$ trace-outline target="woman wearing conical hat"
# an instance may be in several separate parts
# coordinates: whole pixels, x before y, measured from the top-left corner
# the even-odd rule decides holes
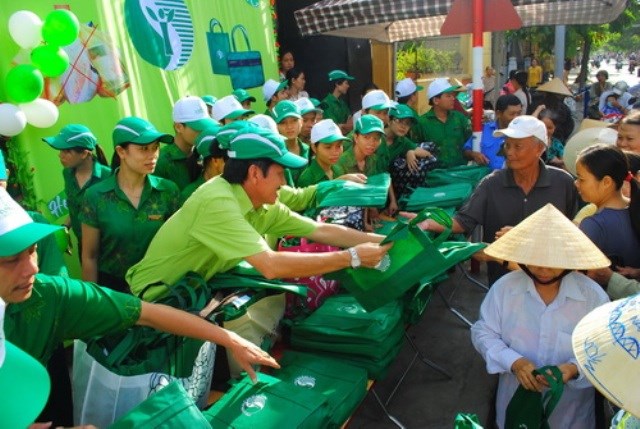
[[[593,388],[579,370],[571,349],[571,335],[575,326],[584,315],[608,301],[607,295],[597,283],[578,271],[606,267],[611,263],[598,248],[567,218],[552,205],[548,204],[524,220],[485,249],[485,253],[492,257],[519,265],[521,269],[503,276],[491,288],[481,306],[479,319],[471,328],[473,344],[485,360],[488,372],[499,374],[499,380],[496,404],[496,421],[500,429],[504,427],[507,404],[520,384],[527,390],[542,391],[548,386],[544,377],[531,375],[533,370],[548,365],[557,366],[562,373],[565,385],[563,396],[549,419],[550,427],[565,429],[589,429],[595,427]]]

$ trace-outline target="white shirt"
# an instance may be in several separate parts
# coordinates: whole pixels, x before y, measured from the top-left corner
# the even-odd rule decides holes
[[[504,425],[506,408],[519,384],[516,377],[511,371],[512,364],[521,357],[527,358],[538,368],[547,365],[556,365],[569,362],[576,363],[571,344],[571,335],[578,322],[593,309],[609,301],[608,297],[601,287],[583,274],[572,272],[562,279],[558,295],[548,306],[543,302],[532,281],[523,271],[514,271],[500,278],[491,288],[481,305],[480,318],[471,328],[472,343],[485,360],[488,373],[500,373],[496,405],[498,426],[502,429]],[[595,428],[593,396],[593,388],[584,376],[580,375],[578,379],[569,381],[565,386],[561,400],[552,414],[549,422],[552,429],[588,429]]]

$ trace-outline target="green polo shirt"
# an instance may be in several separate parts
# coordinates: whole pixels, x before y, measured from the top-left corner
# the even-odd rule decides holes
[[[329,180],[333,179],[329,178],[326,173],[314,158],[309,164],[303,171],[300,176],[298,180],[298,186],[305,187]],[[331,165],[331,170],[333,173],[333,178],[336,178],[340,175],[335,165]]]
[[[93,185],[103,180],[111,175],[111,171],[110,167],[101,164],[94,158],[92,175],[81,189],[75,176],[76,170],[71,168],[65,168],[63,171],[64,187],[67,200],[67,206],[71,223],[71,229],[76,236],[79,242],[81,242],[81,224],[78,217],[82,207],[82,201],[86,190]]]
[[[187,166],[187,160],[188,156],[175,144],[165,144],[161,149],[153,175],[170,180],[176,184],[180,190],[184,189],[191,181],[189,172]]]
[[[412,140],[416,142],[434,142],[439,151],[436,158],[440,161],[440,165],[444,168],[466,164],[467,162],[463,155],[463,145],[472,135],[470,122],[466,116],[455,110],[449,111],[446,122],[442,122],[436,117],[433,109],[419,117],[416,125],[412,128],[411,133]]]
[[[343,153],[335,166],[335,171],[338,176],[354,173],[361,173],[367,176],[374,175],[383,172],[379,168],[376,155],[375,154],[365,159],[365,166],[363,170],[359,169],[355,156],[353,147]]]
[[[299,156],[309,161],[311,156],[311,151],[309,146],[300,139],[298,137],[297,142],[299,149]],[[294,186],[299,186],[298,181],[300,175],[304,169],[304,168],[295,169],[289,168],[286,169],[290,171],[290,178],[292,181],[292,183],[287,182],[287,184],[291,186],[296,185]]]
[[[184,203],[193,193],[197,188],[205,182],[204,176],[200,175],[195,181],[187,185],[180,193],[180,205],[184,204]]]
[[[344,99],[340,98],[336,98],[332,93],[329,93],[322,101],[325,107],[323,111],[323,119],[331,119],[337,124],[342,124],[346,123],[351,113],[349,107]]]
[[[7,339],[46,366],[54,350],[63,340],[78,339],[87,339],[112,333],[126,329],[133,325],[140,319],[141,303],[137,297],[116,292],[91,283],[64,277],[37,274],[31,297],[22,303],[8,305],[5,312],[4,331]]]
[[[316,190],[316,186],[296,187],[296,188],[288,186],[282,186],[278,192],[278,201],[287,207],[292,211],[301,212],[309,208],[315,204]]]
[[[82,223],[100,229],[100,238],[98,264],[98,270],[119,278],[124,278],[127,269],[142,258],[153,237],[160,227],[179,207],[179,192],[176,185],[171,181],[150,175],[147,176],[138,208],[134,208],[130,201],[119,187],[115,175],[94,186],[86,193],[80,218]]]
[[[254,208],[248,196],[240,184],[229,184],[223,177],[218,176],[199,187],[185,203],[182,208],[163,225],[153,239],[143,259],[128,270],[126,277],[133,293],[137,294],[148,285],[159,283],[172,285],[190,271],[196,272],[208,280],[217,273],[228,271],[244,258],[269,250],[269,246],[263,238],[264,234],[307,236],[315,231],[316,223],[293,212],[281,203]],[[159,285],[149,289],[144,298],[150,301],[166,293],[166,287]]]
[[[64,258],[60,249],[58,246],[55,234],[50,234],[37,242],[37,252],[39,273],[50,275],[68,276],[68,270],[64,261]],[[48,224],[50,224],[44,216],[37,212],[27,211],[28,214],[34,222]]]
[[[407,137],[405,136],[402,137],[396,136],[392,144],[387,146],[389,154],[390,162],[393,162],[396,158],[401,157],[405,157],[408,151],[416,149],[417,145]]]

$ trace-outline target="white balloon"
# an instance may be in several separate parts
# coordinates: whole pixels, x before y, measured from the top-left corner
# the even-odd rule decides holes
[[[41,30],[43,23],[41,19],[34,13],[26,10],[22,10],[12,14],[9,20],[8,26],[10,35],[19,46],[26,49],[38,46],[42,42]]]
[[[40,128],[47,128],[52,126],[57,122],[59,114],[57,106],[52,102],[46,99],[39,98],[29,103],[21,104],[19,106],[26,116],[27,122],[31,125]]]
[[[26,115],[15,105],[9,103],[0,104],[0,135],[9,136],[14,136],[23,131],[27,123]]]

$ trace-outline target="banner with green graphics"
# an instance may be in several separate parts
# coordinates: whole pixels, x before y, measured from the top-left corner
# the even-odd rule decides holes
[[[55,135],[67,123],[80,123],[90,128],[109,157],[114,153],[110,134],[117,120],[125,116],[134,115],[149,119],[160,131],[173,133],[171,116],[173,103],[184,95],[213,95],[219,98],[231,93],[233,89],[230,73],[214,73],[214,64],[220,65],[220,58],[232,53],[233,41],[228,37],[235,26],[240,25],[246,30],[237,32],[235,45],[242,58],[248,52],[253,65],[260,61],[264,76],[259,76],[259,81],[278,78],[277,60],[270,0],[69,0],[65,1],[24,0],[13,2],[4,2],[0,14],[0,103],[9,102],[5,85],[6,74],[18,64],[29,63],[30,52],[19,48],[7,30],[10,17],[17,11],[29,10],[43,19],[56,8],[68,8],[80,21],[80,35],[74,44],[64,47],[71,65],[61,77],[46,78],[42,97],[51,100],[58,106],[59,118],[51,128],[37,128],[30,125],[8,142],[8,157],[19,186],[24,205],[40,211],[51,220],[60,223],[60,211],[50,212],[49,207],[64,207],[64,201],[60,201],[63,183],[58,153],[42,141],[43,137]],[[254,106],[256,111],[264,111],[260,86],[247,89],[259,101]]]

